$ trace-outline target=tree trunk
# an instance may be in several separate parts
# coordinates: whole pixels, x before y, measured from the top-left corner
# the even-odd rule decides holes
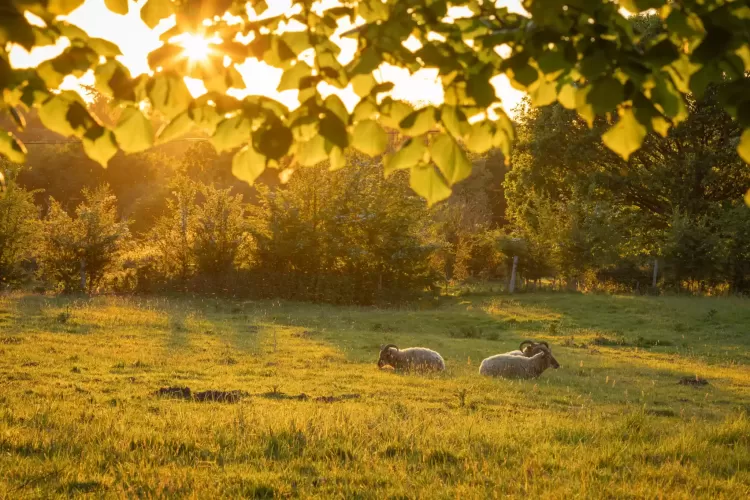
[[[514,293],[515,289],[516,277],[518,258],[518,256],[514,256],[513,261],[510,281],[509,288],[509,293]]]
[[[652,288],[656,289],[657,285],[658,275],[658,260],[656,259],[654,260],[653,271],[652,284]]]

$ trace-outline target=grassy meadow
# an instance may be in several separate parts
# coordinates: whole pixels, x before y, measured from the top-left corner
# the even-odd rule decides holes
[[[439,303],[392,310],[302,304],[173,298],[56,298],[31,295],[0,296],[0,498],[109,497],[287,498],[492,498],[510,496],[557,498],[748,498],[750,494],[750,301],[732,299],[529,294],[516,296],[484,295],[445,298]],[[562,367],[529,382],[480,378],[476,372],[483,357],[513,349],[525,338],[548,341]],[[447,372],[439,375],[400,374],[375,367],[380,345],[389,341],[404,347],[420,345],[438,350],[446,360]],[[238,402],[198,402],[155,396],[156,389],[183,385],[193,390],[241,390],[249,394]],[[708,385],[679,385],[680,378],[699,376]]]

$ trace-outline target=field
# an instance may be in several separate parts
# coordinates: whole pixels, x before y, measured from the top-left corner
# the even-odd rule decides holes
[[[439,303],[392,310],[283,303],[164,298],[54,298],[26,294],[0,297],[0,498],[145,496],[150,497],[493,498],[511,495],[552,498],[748,498],[750,489],[750,302],[738,299],[613,297],[564,294],[531,294],[512,297],[485,295],[445,298]],[[562,368],[545,372],[538,380],[515,382],[480,378],[476,372],[483,357],[515,348],[525,337],[548,341]],[[432,376],[401,374],[375,367],[380,344],[427,345],[443,353],[448,373]],[[239,402],[201,402],[154,395],[159,387],[248,392]],[[698,376],[709,384],[677,384],[681,378]]]

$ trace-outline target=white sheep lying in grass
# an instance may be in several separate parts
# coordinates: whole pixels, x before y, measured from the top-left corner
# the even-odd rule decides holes
[[[527,379],[536,378],[542,374],[550,366],[557,369],[560,365],[546,346],[538,345],[539,352],[530,357],[508,354],[500,354],[484,359],[481,364],[479,370],[479,374],[486,376],[521,379]]]
[[[408,370],[433,371],[445,371],[445,363],[441,355],[435,351],[426,348],[418,347],[414,347],[401,350],[394,344],[388,344],[381,348],[378,364],[379,368],[389,365],[397,370],[404,371]]]

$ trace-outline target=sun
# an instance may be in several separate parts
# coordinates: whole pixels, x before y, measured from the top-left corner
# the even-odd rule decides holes
[[[206,60],[213,52],[211,41],[198,35],[185,34],[179,42],[184,48],[185,55],[191,60],[195,62]]]

